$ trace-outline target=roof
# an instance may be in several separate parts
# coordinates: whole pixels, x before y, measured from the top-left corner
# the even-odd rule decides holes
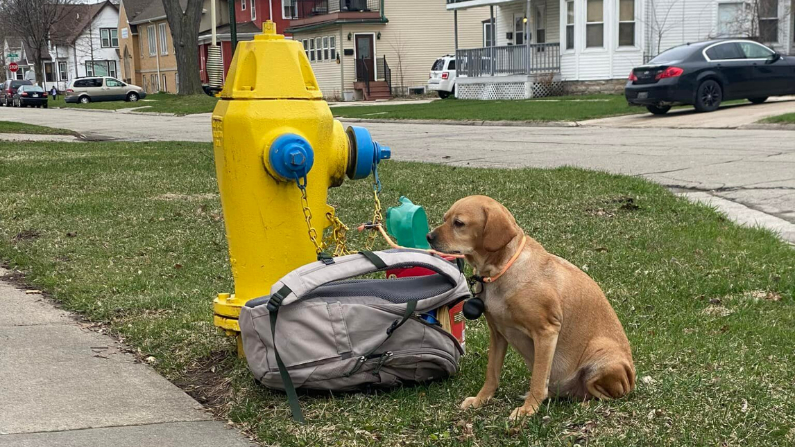
[[[151,0],[147,1],[141,0],[123,0],[126,9],[128,2],[139,3],[147,3],[144,7],[134,18],[130,16],[130,11],[127,9],[128,21],[131,25],[135,25],[150,21],[166,19],[166,15],[162,0]],[[183,11],[186,9],[188,0],[178,0]]]
[[[22,45],[24,49],[25,57],[28,62],[34,60],[34,56],[33,47],[29,46],[23,38]],[[49,52],[45,47],[42,51],[42,60],[47,61],[51,59]]]
[[[52,32],[52,41],[60,43],[72,43],[78,38],[99,12],[107,6],[117,8],[117,6],[108,0],[103,2],[92,4],[65,4],[61,6],[64,10],[62,19],[57,22]]]
[[[157,0],[122,0],[121,2],[124,6],[128,21],[133,22],[149,5]]]
[[[246,22],[242,23],[236,23],[236,30],[238,34],[258,34],[262,32],[253,22]],[[219,26],[215,29],[217,34],[230,34],[230,24],[225,25]],[[211,30],[207,30],[200,33],[198,37],[211,36]]]

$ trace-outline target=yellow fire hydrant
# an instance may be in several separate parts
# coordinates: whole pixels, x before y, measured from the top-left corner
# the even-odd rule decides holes
[[[214,302],[214,323],[228,334],[237,336],[240,351],[238,317],[242,306],[248,301],[268,294],[271,286],[284,275],[298,267],[317,260],[317,250],[308,233],[305,213],[311,213],[311,223],[321,239],[323,230],[330,225],[329,214],[334,211],[326,202],[329,187],[341,185],[345,178],[358,179],[368,177],[381,159],[390,158],[390,149],[373,142],[367,129],[352,126],[345,130],[340,122],[334,119],[322,95],[302,45],[277,34],[274,23],[264,22],[263,33],[250,41],[239,43],[212,119],[213,142],[217,175],[236,293],[219,293]]]

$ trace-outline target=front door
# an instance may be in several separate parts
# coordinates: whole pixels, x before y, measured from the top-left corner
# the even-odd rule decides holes
[[[373,81],[375,80],[374,45],[373,35],[368,34],[364,35],[357,35],[355,37],[355,41],[357,65],[356,71],[357,75],[357,80],[362,82],[366,80]]]

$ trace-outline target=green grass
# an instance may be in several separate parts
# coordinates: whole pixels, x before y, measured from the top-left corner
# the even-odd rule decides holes
[[[761,121],[765,123],[790,124],[795,124],[795,113],[790,113],[786,114],[770,117]]]
[[[57,100],[50,99],[49,107],[61,107],[90,109],[113,110],[129,108],[141,108],[137,111],[144,112],[171,113],[182,115],[212,112],[218,99],[207,95],[200,95],[182,96],[165,93],[148,94],[145,99],[135,102],[118,101],[96,102],[87,104],[71,103],[66,103],[63,96],[59,95]]]
[[[309,423],[303,426],[292,423],[284,394],[268,391],[254,382],[244,363],[236,358],[233,341],[218,334],[211,323],[211,300],[216,293],[233,289],[210,144],[187,143],[88,143],[2,144],[0,150],[0,256],[26,273],[30,285],[48,291],[67,308],[106,325],[145,357],[153,356],[156,370],[202,397],[227,419],[256,434],[266,445],[425,445],[429,446],[564,445],[735,445],[782,446],[795,444],[795,350],[795,251],[764,230],[740,228],[704,206],[692,204],[645,180],[570,168],[501,170],[464,168],[389,161],[382,166],[383,202],[388,207],[404,194],[425,207],[434,224],[453,201],[468,194],[488,194],[508,205],[523,228],[552,252],[570,260],[600,282],[630,338],[639,378],[637,390],[626,399],[603,402],[548,401],[537,415],[514,428],[506,419],[529,385],[526,367],[516,352],[510,352],[495,401],[480,410],[458,411],[460,400],[479,391],[486,364],[486,329],[484,320],[468,323],[467,350],[458,375],[449,380],[388,391],[326,395],[302,395],[301,401]],[[369,184],[361,180],[332,190],[331,200],[349,225],[367,220],[371,205]]]
[[[526,100],[505,100],[493,101],[459,100],[452,99],[435,101],[425,104],[413,104],[403,105],[335,107],[330,110],[337,117],[383,119],[422,119],[437,120],[516,121],[576,121],[624,114],[645,113],[647,109],[628,106],[625,98],[621,95],[589,95]]]
[[[0,121],[0,133],[36,134],[43,135],[75,135],[75,132],[66,129],[54,128],[8,121]]]

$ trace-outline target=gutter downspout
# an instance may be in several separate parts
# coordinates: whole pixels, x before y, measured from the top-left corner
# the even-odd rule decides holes
[[[270,20],[275,22],[273,15],[273,5],[272,0],[269,0],[269,18]]]

